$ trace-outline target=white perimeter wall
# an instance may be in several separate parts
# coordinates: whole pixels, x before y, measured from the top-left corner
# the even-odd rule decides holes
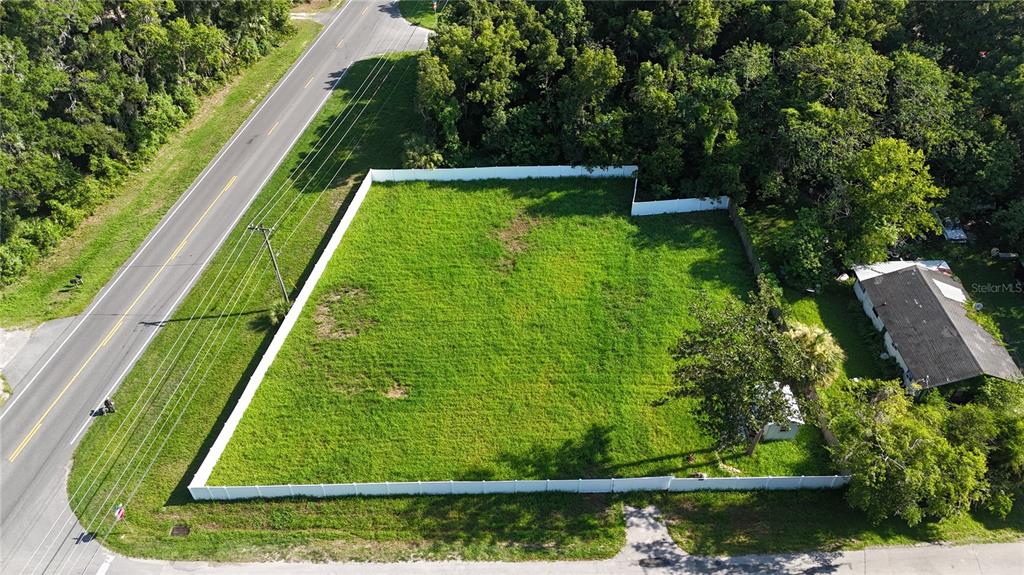
[[[693,198],[639,202],[633,201],[631,211],[631,216],[642,216],[675,213],[687,213],[691,212],[729,209],[729,196],[721,196],[717,198]]]
[[[422,170],[418,169],[370,170],[358,188],[351,203],[277,331],[210,450],[188,487],[193,498],[199,500],[229,500],[258,498],[405,495],[437,495],[546,492],[605,493],[636,491],[655,491],[824,489],[839,487],[850,482],[847,476],[688,478],[676,478],[671,476],[609,479],[476,481],[433,481],[252,486],[208,486],[207,482],[271,365],[302,311],[374,182],[379,181],[449,181],[575,177],[635,177],[637,166],[594,168],[574,166],[525,166]],[[715,199],[691,199],[648,202],[633,202],[632,215],[644,215],[686,212],[728,208],[728,197]]]
[[[440,181],[502,179],[554,178],[559,177],[632,177],[636,175],[637,166],[626,166],[599,168],[589,168],[577,166],[527,166],[519,167],[464,168],[430,170],[410,169],[382,170],[371,169],[359,186],[346,212],[278,329],[210,450],[190,484],[189,488],[205,486],[272,363],[297,320],[311,294],[359,209],[374,181],[407,181],[411,180]]]
[[[254,486],[188,486],[192,497],[197,500],[237,500],[241,499],[301,497],[318,498],[353,496],[426,495],[467,495],[557,492],[580,493],[613,493],[645,491],[687,492],[691,491],[833,489],[849,484],[849,476],[747,477],[699,478],[678,478],[671,476],[656,477],[593,479],[481,481],[428,481]]]

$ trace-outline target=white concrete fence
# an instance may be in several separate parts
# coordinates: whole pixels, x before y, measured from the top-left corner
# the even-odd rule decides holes
[[[721,196],[717,198],[692,198],[638,202],[634,200],[631,207],[631,216],[639,216],[678,213],[688,213],[692,212],[729,209],[729,196]]]
[[[260,498],[407,495],[443,495],[556,492],[585,493],[614,493],[635,491],[762,490],[822,489],[841,487],[849,482],[849,476],[687,478],[664,477],[487,481],[432,481],[250,486],[211,486],[206,484],[275,358],[297,320],[374,182],[387,181],[469,181],[473,180],[584,177],[636,177],[637,166],[590,168],[575,166],[528,166],[442,169],[433,170],[411,169],[370,169],[358,188],[348,208],[274,336],[211,448],[187,488],[195,500],[230,500]],[[635,184],[632,215],[686,212],[728,208],[728,198],[673,200],[650,202],[635,202]]]
[[[650,491],[677,492],[703,491],[829,489],[841,487],[849,482],[849,476],[748,477],[698,478],[654,477],[594,479],[479,481],[432,481],[251,486],[188,486],[192,497],[197,500],[229,500],[296,497],[321,498],[355,496],[388,496],[518,494],[557,492],[587,494]]]

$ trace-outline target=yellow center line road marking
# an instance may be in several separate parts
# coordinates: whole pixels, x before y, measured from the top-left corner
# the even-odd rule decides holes
[[[273,132],[279,124],[279,122],[275,122],[274,124],[268,132],[267,135],[269,135],[273,133]]]
[[[312,82],[313,81],[315,76],[310,76],[310,78],[309,78],[304,86],[304,89],[309,87],[309,86]]]
[[[17,458],[41,427],[43,422],[64,395],[102,348],[107,345],[116,332],[122,327],[126,316],[130,313],[164,270],[180,253],[193,233],[209,214],[213,207],[233,185],[237,179],[237,175],[232,177],[220,192],[208,206],[174,250],[139,293],[117,321],[87,358],[44,412],[8,459],[12,462]]]

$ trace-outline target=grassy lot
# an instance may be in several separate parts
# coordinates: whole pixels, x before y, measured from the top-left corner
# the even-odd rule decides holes
[[[731,555],[813,550],[828,551],[892,545],[912,545],[922,542],[985,543],[1017,540],[1024,536],[1024,506],[1018,505],[1006,520],[984,513],[977,513],[935,523],[926,523],[910,528],[897,521],[888,521],[873,526],[864,515],[846,505],[842,491],[780,492],[662,494],[644,498],[642,502],[656,504],[669,521],[669,530],[673,537],[687,552],[704,555]]]
[[[817,435],[811,429],[797,441],[766,444],[750,459],[739,449],[718,455],[692,418],[693,401],[652,406],[672,389],[670,348],[691,320],[691,309],[742,296],[753,287],[735,232],[724,213],[629,218],[632,181],[581,179],[449,184],[415,183],[374,185],[211,478],[213,485],[268,484],[401,480],[529,479],[657,475],[701,471],[720,476],[719,457],[748,475],[814,474],[825,470]]]
[[[231,249],[243,232],[237,228],[170,323],[163,328],[116,394],[118,418],[99,418],[85,435],[76,455],[68,484],[72,505],[82,521],[112,549],[129,555],[179,559],[239,560],[244,559],[389,559],[419,557],[532,558],[611,556],[622,544],[622,513],[605,498],[559,495],[532,498],[496,497],[251,502],[194,504],[185,489],[257,360],[257,355],[270,339],[265,312],[275,300],[277,289],[263,259],[258,260],[261,276],[244,285],[245,265],[227,266]],[[379,59],[356,64],[254,204],[250,215],[262,209],[289,178],[306,182],[296,171],[302,158],[309,157],[324,165],[316,189],[328,186],[325,194],[300,193],[290,184],[284,198],[298,202],[275,236],[287,285],[296,286],[321,247],[320,242],[368,167],[400,167],[403,138],[419,124],[412,104],[415,82],[415,56],[388,59],[398,63],[372,102],[352,94],[368,76],[373,78]],[[357,102],[369,104],[356,126],[335,152],[326,157],[311,154],[312,145],[346,109],[358,112],[363,106],[346,107]],[[111,501],[127,501],[128,517],[110,533],[109,510]],[[258,241],[250,237],[242,252],[242,262],[266,257]],[[192,532],[185,538],[171,537],[168,532],[176,524],[188,525]],[[208,336],[216,346],[210,356],[199,355]],[[326,150],[338,143],[344,130],[336,130]],[[181,359],[162,366],[164,358],[174,358],[181,348]],[[135,399],[145,399],[146,410],[136,410]],[[236,305],[228,298],[241,285]],[[228,270],[226,278],[216,281],[221,268]],[[189,370],[192,358],[200,360]],[[186,344],[178,348],[179,335]]]
[[[432,0],[399,0],[398,4],[401,15],[412,24],[433,30],[437,28],[437,15],[434,10]],[[442,10],[449,0],[438,0],[438,11]]]
[[[243,71],[225,87],[205,98],[194,117],[162,147],[157,156],[126,180],[112,199],[101,207],[58,246],[51,255],[41,260],[21,280],[0,289],[0,325],[7,327],[25,326],[80,313],[141,243],[162,217],[245,120],[255,107],[284,74],[320,29],[320,25],[310,21],[294,22],[298,31],[254,65]],[[67,281],[76,274],[83,274],[87,283],[81,288],[69,289]]]

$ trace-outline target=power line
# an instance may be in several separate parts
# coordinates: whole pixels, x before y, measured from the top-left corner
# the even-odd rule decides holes
[[[184,383],[186,390],[189,384],[185,382],[187,381],[185,380],[191,380],[194,378],[195,374],[196,373],[192,372],[192,368],[201,355],[204,356],[208,356],[209,354],[209,350],[204,351],[209,340],[209,335],[206,342],[205,340],[204,343],[199,352],[198,352],[196,357],[191,364],[186,370],[186,373],[190,373],[192,377],[190,377],[186,376],[181,379],[175,389],[175,391],[172,391],[171,396],[172,397],[174,397],[177,392],[176,390],[181,387]],[[178,418],[177,418],[175,423],[171,428],[168,433],[166,437],[165,435],[164,441],[161,445],[157,452],[152,459],[155,463],[156,458],[160,455],[159,454],[162,450],[162,445],[165,444],[170,434],[177,426],[177,421],[180,421],[180,419],[184,412],[184,410],[183,410],[178,414]],[[383,69],[383,63],[381,66],[372,77],[369,77],[364,80],[364,85],[360,87],[360,91],[364,92],[368,90],[369,86],[373,84],[369,83],[379,75],[380,68],[381,69]],[[247,279],[241,284],[236,286],[236,290],[235,291],[236,293],[245,291],[242,287],[247,287],[252,277],[250,274],[251,269],[245,274]],[[136,450],[136,453],[132,456],[127,465],[131,466],[136,457],[137,456],[139,451],[146,442],[148,438],[149,434],[147,432],[147,437],[143,439],[143,440],[140,444],[140,448]],[[345,111],[348,112],[342,116],[347,119],[351,114],[351,110],[354,109],[351,106],[358,105],[358,103],[354,103],[350,102],[350,107],[348,110]],[[178,405],[183,397],[183,395],[179,396],[178,395],[178,399],[174,402],[174,404],[171,408],[171,414]],[[271,203],[276,204],[280,200],[281,196],[279,194],[275,194],[272,197]],[[193,389],[193,393],[185,404],[187,410],[187,405],[189,404],[194,396],[195,392],[198,391],[198,386],[197,386]],[[147,469],[142,475],[139,480],[139,484],[140,486],[142,481],[148,473],[148,469],[152,467],[152,462],[148,468],[147,466]],[[232,295],[233,302],[230,309],[233,310],[235,306],[238,302],[238,299],[233,296]],[[369,105],[369,101],[364,107],[362,111],[359,114],[355,121],[358,121],[362,114]],[[156,421],[160,421],[163,416],[163,414],[164,410],[161,410],[161,412],[157,417]],[[223,349],[224,342],[225,342],[230,338],[230,334],[229,336],[225,338],[218,350]],[[121,482],[120,481],[120,477],[112,487],[112,489],[116,489],[116,485]],[[161,432],[166,425],[167,421],[165,421],[160,427]],[[232,325],[232,329],[233,331],[235,325],[236,327],[238,319],[236,317],[236,319],[233,327]],[[307,167],[312,164],[312,160],[303,168]],[[345,136],[343,136],[342,139],[346,136],[351,129],[351,126],[348,131],[347,130]],[[211,337],[216,330],[217,329],[212,329],[214,330],[211,330]],[[99,506],[101,507],[97,508],[101,512],[104,506]],[[128,486],[126,485],[122,488],[121,493],[124,493],[124,488]],[[374,93],[374,97],[376,94],[378,90],[379,92],[379,85],[377,89]],[[322,164],[317,170],[318,173],[323,166]],[[148,454],[149,452],[152,448],[146,450],[145,454]],[[289,206],[289,209],[286,209],[284,213],[286,213],[291,210]],[[307,182],[307,186],[308,185],[313,182],[311,178],[311,181]],[[165,409],[171,404],[169,403],[165,405]],[[393,70],[395,64],[393,62],[392,64],[392,68]],[[134,492],[137,491],[138,486],[133,492],[133,496],[134,496]],[[213,290],[212,289],[217,286],[211,286],[211,291]],[[249,296],[250,300],[252,295],[250,292]],[[154,431],[155,427],[150,430],[150,431]],[[390,72],[386,75],[386,76],[390,76]],[[293,202],[289,205],[291,206],[295,203]],[[111,453],[111,457],[115,456],[113,455],[115,454]],[[332,132],[336,132],[336,128],[335,130],[332,130]],[[112,491],[109,495],[108,493],[108,499],[110,494],[112,494]],[[208,366],[207,372],[209,371],[209,367]],[[385,80],[385,82],[387,78],[385,76]],[[319,148],[322,150],[323,148],[324,147]],[[184,351],[184,348],[182,348],[182,351]],[[113,526],[111,526],[111,529],[113,529]],[[180,354],[182,352],[179,352],[179,356]],[[94,516],[94,520],[95,518],[97,516]],[[134,475],[134,472],[131,474]],[[365,132],[364,130],[364,134],[365,136]],[[334,149],[336,149],[336,145]],[[265,209],[264,207],[264,211],[266,211]],[[202,378],[200,378],[201,382]],[[324,165],[326,162],[325,160]],[[300,194],[298,195],[301,195],[301,191]],[[364,89],[365,86],[365,91]],[[303,220],[305,219],[304,217]],[[198,312],[198,307],[197,310]]]
[[[224,277],[226,280],[227,276],[223,275],[225,271],[233,266],[234,262],[241,253],[240,249],[244,244],[244,240],[240,239],[235,242],[233,250],[233,255],[229,257],[225,263],[221,268],[218,273],[218,278]],[[190,323],[195,317],[203,308],[202,304],[205,302],[206,298],[211,294],[218,288],[220,282],[215,279],[213,284],[204,296],[203,301],[201,301],[199,306],[196,307],[196,311],[193,313],[193,317],[189,318]],[[144,393],[140,396],[136,403],[137,404],[141,402],[144,403],[149,403],[145,396],[149,393],[149,388],[152,382],[157,380],[158,373],[154,373],[154,375],[151,379],[150,383],[147,384],[147,388],[144,389]],[[365,93],[368,89],[373,77],[364,79],[363,85],[361,85],[359,90],[357,90],[357,93],[361,92]],[[132,421],[132,424],[128,426],[128,430],[123,439],[127,440],[131,433],[131,429],[135,421],[138,421],[138,417],[142,415],[141,414],[142,409],[140,407],[139,412],[136,416]],[[273,203],[275,199],[280,197],[280,192],[283,191],[283,187],[272,195],[271,196],[269,201]],[[335,126],[339,124],[337,122],[348,118],[351,114],[347,113],[339,116],[336,120]],[[311,156],[308,161],[304,163],[303,170],[310,165],[315,161],[315,156]],[[87,489],[87,491],[91,491],[93,485],[95,485],[98,477],[93,477],[93,481],[89,482]],[[110,447],[112,442],[108,442],[101,453],[107,453]],[[182,346],[181,349],[175,357],[175,360],[171,362],[171,364],[175,363],[177,359],[184,350],[184,346]],[[155,398],[155,394],[158,389],[163,386],[161,382],[157,387],[153,388],[153,398]],[[183,330],[179,335],[179,341],[185,334],[189,333],[189,330]],[[109,455],[108,460],[116,456],[115,449],[114,451],[110,451]],[[162,366],[167,364],[167,359],[171,356],[167,356],[161,363]],[[169,366],[167,371],[165,373],[165,377],[160,379],[165,381],[168,374],[169,376]],[[333,134],[337,131],[335,127],[335,129],[331,130],[327,135]],[[190,331],[194,332],[197,324],[193,323],[192,325],[193,329]],[[236,285],[236,291],[242,288],[242,285]],[[92,467],[95,468],[99,463],[99,458]],[[176,391],[171,391],[171,397],[173,397]],[[79,486],[79,490],[86,484],[84,483]],[[156,416],[158,421],[162,415],[163,414]],[[248,286],[248,280],[242,283]],[[198,353],[203,354],[202,347]],[[87,476],[88,477],[92,474],[91,469]],[[117,431],[115,431],[114,437],[116,440]],[[179,380],[179,386],[184,382]],[[122,420],[122,424],[128,420],[129,419]],[[357,104],[350,103],[350,107]],[[247,272],[246,277],[250,276]],[[173,350],[176,345],[172,347],[172,351]],[[54,529],[51,527],[50,532]],[[191,371],[190,367],[187,371]],[[73,516],[72,514],[71,520],[73,520]],[[36,552],[33,552],[33,556],[34,556]],[[340,76],[337,81],[340,81]],[[254,258],[258,257],[258,253],[255,257]],[[73,496],[77,495],[77,491],[74,495]],[[133,405],[133,412],[135,406]],[[323,147],[321,145],[321,150]],[[38,546],[37,549],[38,552]]]

